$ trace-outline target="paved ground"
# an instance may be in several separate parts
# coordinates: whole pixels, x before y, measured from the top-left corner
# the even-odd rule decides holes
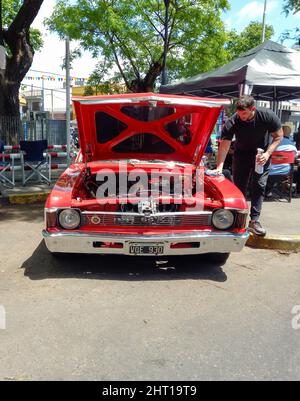
[[[0,380],[83,380],[172,380],[219,379],[254,380],[259,379],[300,380],[300,331],[292,328],[292,307],[300,304],[300,254],[282,254],[272,251],[255,250],[247,248],[240,254],[233,254],[224,267],[210,264],[203,259],[194,258],[170,260],[168,266],[170,270],[158,269],[153,261],[141,259],[72,256],[57,261],[48,253],[41,239],[42,219],[42,206],[1,208],[0,213],[1,242],[0,247],[0,304],[6,309],[6,330],[0,330]]]
[[[285,235],[294,234],[300,234],[300,198],[293,198],[290,204],[289,202],[283,200],[279,201],[265,201],[263,204],[262,214],[261,217],[261,221],[264,225],[268,231],[268,233],[275,234]]]

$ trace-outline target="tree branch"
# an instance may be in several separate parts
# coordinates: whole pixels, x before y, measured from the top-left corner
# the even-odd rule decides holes
[[[34,52],[29,42],[29,33],[22,33],[13,37],[13,44],[8,41],[12,38],[6,38],[6,41],[10,48],[13,52],[13,56],[7,58],[6,78],[10,81],[15,82],[23,80],[31,65],[33,60]]]
[[[137,78],[138,79],[140,79],[140,75],[139,71],[130,54],[130,52],[124,41],[121,40],[115,32],[114,35],[115,39],[116,38],[119,43],[119,45],[122,50],[128,59],[130,63]]]
[[[114,46],[113,40],[109,34],[107,34],[108,39],[111,45],[111,46],[117,66],[122,77],[128,89],[129,89],[130,86],[129,82],[126,77],[124,73],[120,63],[119,60],[117,53]]]
[[[153,89],[153,87],[157,77],[159,76],[162,70],[162,63],[160,62],[154,62],[150,67],[144,79],[144,87],[146,92],[152,91]]]
[[[151,19],[147,13],[146,11],[145,14],[142,10],[143,17],[144,16],[152,27],[163,40],[164,38],[163,32],[162,32],[157,28],[155,24]],[[135,4],[138,5],[138,1],[135,1]]]
[[[24,31],[22,30],[28,31],[35,18],[36,17],[43,2],[43,0],[24,0],[24,1],[18,13],[8,29],[8,34],[10,35],[18,33]]]

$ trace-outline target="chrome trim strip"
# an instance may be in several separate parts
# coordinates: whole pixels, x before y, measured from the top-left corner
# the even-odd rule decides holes
[[[44,208],[44,212],[47,213],[53,213],[58,211],[59,210],[61,209],[59,208]]]
[[[249,212],[249,210],[247,209],[243,209],[231,207],[225,207],[222,209],[226,210],[230,210],[238,212],[244,214],[248,214]]]
[[[100,99],[98,98],[92,99],[72,98],[73,101],[77,101],[81,104],[87,105],[110,104],[130,103],[151,102],[156,102],[158,101],[167,104],[178,105],[193,106],[216,107],[220,107],[224,105],[229,105],[231,101],[224,100],[220,101],[212,100],[203,100],[189,99],[185,97],[179,98],[166,97],[158,96],[145,96],[143,97],[133,97],[111,98]]]
[[[249,238],[249,233],[239,234],[224,232],[205,232],[199,233],[199,232],[175,233],[160,235],[147,235],[125,234],[119,234],[98,232],[88,232],[90,233],[72,231],[68,232],[65,231],[57,233],[50,233],[46,230],[43,230],[42,235],[43,233],[44,238],[51,238],[72,237],[83,238],[94,237],[95,239],[99,239],[99,237],[109,238],[112,240],[118,240],[143,241],[158,241],[183,239],[187,240],[196,239],[200,239],[205,237],[214,238],[221,238],[242,239],[246,237]]]
[[[171,212],[159,213],[161,212],[149,214],[151,215],[148,216],[167,217],[171,217],[192,216],[207,216],[212,215],[212,212],[208,211],[205,212]],[[95,215],[124,216],[129,216],[142,217],[146,215],[142,213],[124,212],[99,212],[88,211],[80,213],[84,216],[85,215]]]

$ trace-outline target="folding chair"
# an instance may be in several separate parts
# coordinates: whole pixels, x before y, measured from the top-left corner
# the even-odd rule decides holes
[[[23,153],[23,170],[28,169],[33,170],[26,178],[24,173],[23,176],[23,186],[35,175],[39,176],[40,181],[45,180],[50,186],[51,180],[51,156],[48,152],[44,154],[47,150],[48,145],[47,140],[39,140],[35,141],[20,141],[20,148]],[[48,171],[48,177],[44,175],[44,171]]]
[[[280,198],[286,199],[290,204],[293,190],[293,177],[294,173],[295,153],[294,151],[275,151],[272,155],[272,160],[271,158],[272,165],[276,165],[283,164],[289,165],[288,174],[280,174],[270,175],[268,179],[268,191],[271,190],[273,196]]]
[[[8,184],[13,187],[15,186],[15,168],[14,161],[15,159],[8,154],[3,153],[5,149],[4,147],[4,143],[1,139],[0,142],[0,182],[1,182],[6,185]],[[8,178],[6,174],[6,173],[11,172],[11,179]]]

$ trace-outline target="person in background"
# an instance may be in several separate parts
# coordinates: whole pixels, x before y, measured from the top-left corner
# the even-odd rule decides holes
[[[293,140],[295,143],[295,147],[296,145],[297,150],[300,150],[300,122],[299,125],[298,130],[294,132],[293,136]]]
[[[0,138],[0,153],[1,155],[4,151],[4,143]],[[0,195],[3,196],[5,192],[4,188],[1,182],[1,179],[0,182]],[[0,156],[0,165],[1,167],[1,162],[2,158]]]
[[[274,184],[274,180],[272,180],[272,176],[283,175],[287,175],[289,174],[290,164],[273,164],[275,165],[271,165],[268,182],[267,185],[267,191],[266,189],[267,196],[271,196],[270,190],[271,191]],[[295,155],[295,159],[297,155],[297,150],[294,144],[291,139],[291,130],[290,126],[284,124],[282,128],[283,132],[283,138],[280,144],[276,149],[276,151],[294,151]]]
[[[207,161],[209,162],[213,156],[214,152],[213,150],[211,138],[210,138],[206,147],[204,155],[205,156],[207,157]]]
[[[235,184],[241,191],[246,196],[251,176],[251,207],[250,214],[249,231],[257,235],[262,236],[266,235],[266,231],[259,222],[266,186],[270,168],[270,157],[280,143],[283,135],[280,119],[272,111],[260,108],[256,108],[254,98],[250,96],[245,96],[240,97],[236,105],[236,112],[231,118],[227,120],[223,128],[221,138],[218,154],[216,172],[222,173],[224,162],[227,155],[234,136],[236,140],[233,158],[233,180]],[[255,172],[255,166],[256,162],[264,168],[261,174]],[[263,149],[263,153],[257,157],[257,148]]]

